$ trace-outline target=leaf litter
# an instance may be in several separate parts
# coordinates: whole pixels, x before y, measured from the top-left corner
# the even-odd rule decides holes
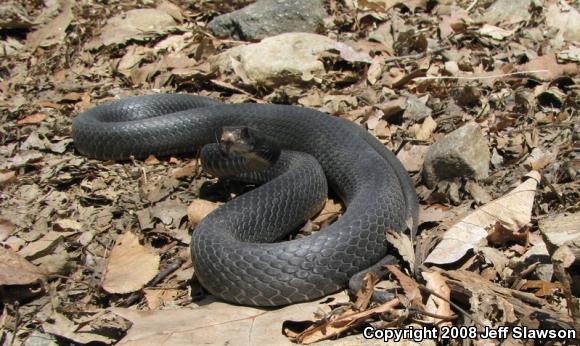
[[[49,339],[55,344],[117,344],[170,343],[174,345],[202,343],[289,344],[293,342],[345,345],[370,343],[360,336],[364,327],[389,328],[448,326],[522,326],[533,328],[578,328],[580,317],[577,268],[580,262],[578,156],[575,143],[578,131],[578,7],[565,2],[505,1],[327,1],[324,31],[316,34],[283,34],[252,43],[216,37],[205,26],[213,17],[242,7],[251,1],[198,2],[172,1],[137,3],[117,0],[106,5],[63,0],[0,4],[0,52],[3,62],[0,72],[0,240],[2,244],[0,274],[2,343],[10,345]],[[270,310],[235,306],[206,299],[199,305],[192,302],[189,233],[217,204],[232,197],[190,157],[152,158],[144,161],[100,162],[76,154],[69,132],[73,116],[98,103],[137,94],[177,91],[202,95],[233,103],[248,102],[296,104],[315,108],[364,126],[399,157],[415,183],[421,204],[420,235],[414,245],[404,236],[388,235],[401,258],[401,267],[390,267],[389,283],[367,279],[362,291],[350,299],[343,293],[332,298]],[[458,176],[445,178],[429,188],[422,179],[425,156],[432,145],[469,122],[477,122],[491,156],[488,177]],[[299,232],[306,234],[319,230],[340,217],[345,206],[330,198],[323,211]],[[396,299],[382,304],[371,302],[372,290],[395,286]],[[513,344],[529,344],[530,340],[510,339]],[[443,341],[425,340],[426,345]]]

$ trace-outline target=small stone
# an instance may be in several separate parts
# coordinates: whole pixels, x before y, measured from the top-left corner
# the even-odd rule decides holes
[[[325,9],[321,0],[260,0],[255,3],[233,12],[216,17],[208,24],[208,28],[217,36],[230,36],[236,39],[243,40],[256,41],[268,37],[289,32],[310,32],[312,33],[320,31],[324,24],[323,20],[327,15]]]
[[[528,266],[533,265],[538,262],[537,266],[534,270],[534,274],[538,279],[550,282],[552,280],[553,272],[554,268],[550,261],[550,256],[545,243],[542,242],[532,246],[526,252],[522,258],[523,262]]]
[[[440,180],[448,180],[455,177],[473,177],[480,179],[487,177],[489,172],[490,154],[487,141],[483,136],[479,125],[474,122],[469,122],[460,128],[452,132],[431,146],[426,156],[423,166],[423,178],[427,186],[431,188]]]
[[[460,69],[459,68],[458,63],[454,61],[447,61],[444,66],[446,73],[447,71],[450,75],[454,76],[458,74]]]
[[[425,102],[415,96],[409,95],[407,98],[405,108],[403,115],[404,119],[410,119],[416,122],[420,121],[428,117],[432,114],[432,110],[425,104]]]
[[[482,17],[483,21],[493,24],[506,23],[510,24],[519,22],[529,20],[530,16],[528,9],[533,0],[497,0],[487,9]]]
[[[409,172],[416,172],[420,170],[426,154],[430,146],[422,145],[413,145],[407,144],[397,155],[397,157],[401,162],[405,168]]]

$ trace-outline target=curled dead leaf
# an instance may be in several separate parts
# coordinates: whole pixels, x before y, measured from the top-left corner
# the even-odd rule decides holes
[[[506,195],[488,203],[465,217],[446,231],[443,239],[427,257],[424,263],[443,264],[456,262],[488,236],[487,228],[499,222],[505,227],[511,230],[518,230],[530,221],[536,187],[540,179],[540,174],[534,170],[526,175],[528,179]]]
[[[160,258],[158,254],[154,254],[139,243],[138,237],[133,232],[126,232],[117,238],[117,242],[113,248],[108,259],[106,271],[102,286],[107,292],[122,294],[136,291],[144,287],[158,273]]]
[[[188,207],[187,211],[188,219],[191,225],[195,226],[199,224],[203,218],[204,218],[210,213],[218,207],[219,207],[220,203],[212,202],[205,200],[197,199],[192,201]]]

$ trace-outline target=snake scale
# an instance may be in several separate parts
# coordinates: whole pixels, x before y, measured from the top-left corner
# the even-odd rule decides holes
[[[157,156],[194,152],[204,145],[214,142],[221,128],[229,126],[246,126],[266,135],[281,148],[310,154],[317,162],[305,159],[289,174],[285,174],[225,204],[203,220],[192,233],[191,252],[196,276],[207,290],[222,299],[239,304],[259,306],[278,306],[315,299],[344,288],[351,276],[373,265],[386,255],[388,248],[385,236],[387,230],[403,231],[407,226],[416,227],[418,206],[416,194],[410,178],[397,158],[374,137],[356,124],[312,109],[294,106],[267,104],[224,104],[205,97],[179,94],[158,94],[123,99],[89,109],[75,118],[72,127],[74,143],[80,153],[97,159],[122,160],[132,157],[142,158],[152,154]],[[306,190],[326,194],[326,185],[314,173],[320,165],[329,185],[346,204],[346,212],[329,226],[309,236],[292,240],[274,242],[276,227],[295,227],[305,220],[291,220],[313,212],[300,210],[303,205],[300,192]]]

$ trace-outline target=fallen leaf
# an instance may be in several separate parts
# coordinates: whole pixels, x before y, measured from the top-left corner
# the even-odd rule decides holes
[[[562,289],[562,285],[556,281],[555,283],[542,280],[528,280],[519,288],[522,290],[535,290],[534,294],[538,297],[544,297],[550,295],[557,289]]]
[[[117,293],[122,294],[136,291],[144,287],[158,272],[160,259],[159,255],[154,254],[143,246],[139,244],[139,238],[133,233],[129,231],[118,237],[114,246],[108,259],[105,276],[102,285],[103,289],[110,293]]]
[[[395,247],[397,251],[404,261],[408,263],[410,268],[415,268],[415,253],[413,245],[411,241],[410,237],[405,234],[394,231],[387,231],[386,236],[387,241]]]
[[[63,232],[49,231],[40,238],[30,243],[23,248],[18,251],[20,255],[30,260],[33,260],[40,257],[51,254],[57,246],[63,242],[66,237],[79,233],[75,231],[71,232]]]
[[[334,337],[363,323],[373,316],[379,315],[393,310],[401,302],[396,298],[392,300],[376,307],[372,309],[360,312],[355,312],[351,310],[348,310],[341,315],[329,321],[312,325],[311,327],[298,334],[291,333],[286,329],[283,331],[294,341],[303,344],[311,344],[316,342]]]
[[[16,181],[16,172],[14,171],[9,171],[5,172],[0,172],[0,186]]]
[[[19,125],[24,126],[22,125],[36,124],[41,122],[46,119],[47,115],[44,113],[36,113],[31,115],[30,115],[23,118],[17,121],[17,125]]]
[[[362,310],[366,310],[371,302],[372,296],[374,292],[374,288],[376,284],[379,280],[375,273],[371,272],[368,272],[363,279],[361,287],[357,293],[355,305],[356,310],[360,311]]]
[[[311,319],[316,312],[330,312],[329,306],[324,303],[329,297],[320,300],[269,310],[250,307],[238,306],[220,302],[214,302],[193,308],[182,308],[175,310],[147,311],[139,311],[131,309],[113,308],[112,312],[132,322],[132,327],[117,345],[171,345],[175,346],[188,345],[251,345],[294,345],[282,335],[281,330],[282,322],[289,318],[300,320]],[[342,292],[332,296],[334,303],[343,303],[348,301],[348,296]],[[223,329],[228,329],[226,334]]]
[[[433,119],[431,116],[426,117],[421,125],[417,124],[414,125],[408,130],[415,135],[413,136],[418,140],[425,140],[429,139],[437,127],[437,123]]]
[[[105,335],[98,334],[93,331],[90,323],[78,324],[70,320],[63,315],[57,312],[52,312],[50,318],[42,324],[42,327],[45,332],[71,340],[81,344],[87,344],[95,342],[110,344],[112,343],[114,339]]]
[[[493,226],[488,229],[488,234],[487,239],[488,243],[497,246],[501,246],[511,242],[526,242],[527,238],[527,233],[519,233],[519,231],[514,231],[503,226],[501,222],[497,221]]]
[[[337,201],[330,198],[326,200],[326,201],[324,206],[320,212],[315,216],[312,222],[322,227],[330,223],[335,220],[339,216],[343,209],[341,204]]]
[[[426,287],[438,294],[446,300],[440,298],[432,294],[429,297],[426,306],[427,311],[440,316],[452,317],[456,314],[451,309],[450,300],[451,302],[450,289],[445,280],[439,272],[421,272],[426,281]],[[441,320],[433,317],[435,323]],[[436,309],[430,309],[434,305]]]
[[[532,171],[526,175],[527,179],[512,191],[505,195],[479,208],[451,227],[444,235],[442,240],[428,256],[424,262],[436,264],[444,264],[453,263],[459,260],[470,250],[479,244],[488,234],[486,229],[499,221],[506,228],[512,230],[518,230],[530,221],[536,187],[541,178],[537,171]]]
[[[479,35],[490,37],[495,40],[502,41],[508,38],[514,34],[515,30],[506,30],[499,27],[490,25],[488,24],[484,24],[483,27],[478,30]]]
[[[191,202],[187,209],[188,220],[192,226],[198,225],[207,215],[220,206],[220,203],[212,202],[205,200],[200,199],[196,199]]]
[[[397,157],[401,162],[405,168],[409,172],[418,172],[421,168],[426,155],[430,147],[426,145],[417,145],[407,144],[397,153]]]
[[[18,253],[0,246],[0,286],[23,285],[28,285],[37,283],[43,280],[43,276],[37,267],[23,258]]]
[[[580,238],[580,212],[567,215],[559,214],[539,221],[539,230],[545,235],[547,240],[550,244],[558,247],[564,245],[566,242],[573,241]]]
[[[16,227],[11,221],[5,218],[1,217],[0,218],[0,242],[5,240],[15,231]]]
[[[407,298],[411,302],[413,307],[423,307],[422,296],[418,283],[414,280],[405,274],[395,265],[386,265],[385,267],[396,277],[404,291]]]
[[[27,38],[27,46],[34,50],[39,47],[48,47],[63,42],[66,36],[66,31],[74,18],[74,15],[72,11],[73,1],[69,0],[64,0],[60,2],[62,8],[60,14],[52,20],[37,30],[29,34]]]
[[[574,63],[563,64],[559,64],[555,54],[551,53],[536,58],[525,64],[517,66],[517,71],[527,74],[541,81],[550,81],[559,77],[573,74],[578,72],[578,65]]]
[[[160,36],[174,29],[177,24],[174,18],[163,10],[150,8],[144,8],[131,10],[117,15],[107,20],[107,22],[101,30],[100,36],[88,43],[87,48],[92,50],[103,46],[107,46],[115,44],[122,44],[130,40],[144,40]]]

